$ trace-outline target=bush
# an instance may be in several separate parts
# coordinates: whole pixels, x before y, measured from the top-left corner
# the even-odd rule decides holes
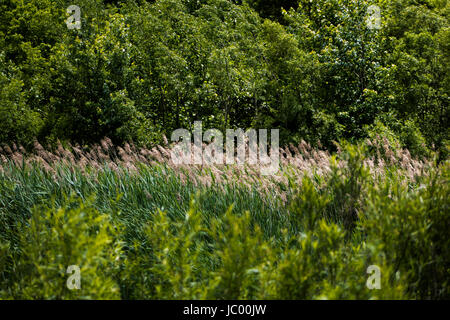
[[[14,74],[14,69],[4,64],[2,52],[0,52],[0,136],[0,143],[8,143],[12,142],[29,145],[38,134],[42,126],[43,122],[38,112],[31,110],[27,104],[23,90],[24,82]],[[8,73],[13,74],[8,76]]]
[[[407,276],[408,290],[411,297],[419,299],[446,299],[450,298],[449,291],[450,259],[448,231],[450,227],[449,202],[448,198],[449,190],[449,164],[447,163],[436,169],[420,187],[412,189],[398,176],[394,176],[379,184],[372,185],[368,193],[368,206],[361,224],[362,231],[366,234],[367,240],[380,248],[387,261],[396,271]]]
[[[113,278],[115,268],[120,257],[120,244],[116,238],[117,228],[112,225],[110,216],[102,214],[92,206],[92,200],[87,199],[83,203],[80,199],[72,198],[67,200],[63,207],[53,207],[47,208],[43,206],[33,208],[30,219],[20,225],[19,243],[2,243],[1,249],[2,253],[2,290],[0,294],[1,298],[26,299],[112,299],[120,297],[118,288]],[[71,265],[80,267],[81,286],[79,290],[70,290],[66,284],[69,276],[66,272]],[[19,250],[11,250],[10,246],[17,246]],[[4,258],[10,262],[5,268]]]

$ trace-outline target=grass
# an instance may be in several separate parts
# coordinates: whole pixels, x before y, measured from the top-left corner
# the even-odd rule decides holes
[[[283,149],[280,170],[277,175],[264,177],[257,174],[257,168],[246,166],[175,166],[167,156],[169,147],[158,147],[151,150],[138,150],[132,146],[114,147],[107,139],[99,145],[83,151],[78,146],[60,147],[51,152],[36,143],[34,153],[28,154],[19,147],[2,146],[0,174],[0,297],[34,299],[278,299],[348,299],[449,298],[449,240],[446,234],[449,229],[448,190],[448,162],[438,166],[431,161],[412,159],[407,151],[394,148],[382,141],[368,143],[364,146],[344,145],[336,155],[313,149],[305,143]],[[70,265],[80,265],[82,290],[68,290],[66,268]],[[367,268],[376,264],[382,271],[381,290],[371,290],[366,286]]]

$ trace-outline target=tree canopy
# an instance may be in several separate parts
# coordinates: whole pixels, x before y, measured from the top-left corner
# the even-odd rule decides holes
[[[357,140],[388,131],[396,135],[403,145],[420,155],[429,148],[444,149],[448,145],[449,89],[449,3],[444,0],[375,0],[371,2],[347,0],[251,1],[205,0],[113,1],[87,0],[68,1],[34,0],[28,1],[4,0],[0,6],[0,142],[29,144],[36,138],[50,143],[60,140],[90,144],[108,135],[116,144],[132,140],[138,144],[147,145],[159,142],[162,136],[178,128],[190,128],[195,120],[202,120],[206,126],[221,129],[239,127],[279,128],[282,144],[302,140],[331,147],[333,141],[341,139]],[[81,8],[81,29],[70,29],[66,26],[67,6],[75,4]],[[369,4],[380,7],[380,28],[371,28],[367,21]]]

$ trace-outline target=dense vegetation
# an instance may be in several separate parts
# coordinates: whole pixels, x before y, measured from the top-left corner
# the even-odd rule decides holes
[[[52,0],[27,1],[5,0],[0,3],[0,142],[17,142],[27,146],[36,138],[41,142],[56,144],[57,140],[91,144],[106,136],[119,144],[132,140],[143,147],[161,142],[162,133],[169,137],[173,129],[191,127],[194,120],[202,120],[206,126],[220,129],[239,127],[280,128],[282,144],[304,140],[315,145],[319,141],[328,147],[343,138],[355,141],[380,132],[380,123],[415,155],[424,156],[430,149],[439,150],[443,160],[448,149],[449,53],[450,34],[448,20],[450,6],[446,0],[382,0],[369,3],[381,7],[381,29],[371,29],[366,25],[368,3],[364,1],[330,0],[270,1],[189,0],[123,1],[76,0],[81,10],[82,29],[68,29],[65,23],[66,9],[74,1]]]
[[[346,145],[334,156],[303,143],[285,149],[280,174],[273,176],[259,176],[257,166],[176,166],[167,159],[167,149],[138,150],[134,147],[114,148],[108,140],[87,153],[73,146],[74,154],[60,145],[55,155],[36,145],[36,155],[25,159],[18,149],[5,149],[0,170],[0,298],[31,299],[41,298],[212,299],[370,299],[449,298],[450,245],[449,184],[449,165],[418,161],[411,158],[407,150],[394,149],[386,142],[369,142],[371,148]],[[68,290],[66,268],[72,265],[81,267],[81,290]],[[367,286],[367,267],[377,265],[381,272],[381,288],[370,290]]]
[[[0,0],[0,299],[110,299],[450,299],[449,127],[449,2],[445,0],[276,0],[156,0],[105,1],[95,0]],[[194,121],[202,120],[205,128],[280,128],[280,170],[272,176],[262,176],[255,165],[176,165],[169,159],[170,145],[165,138],[178,128],[191,129]],[[69,4],[81,7],[81,29],[68,29],[65,21]],[[81,290],[71,290],[66,286],[68,265],[81,267]],[[381,290],[367,288],[367,267],[375,265],[381,269]],[[369,4],[381,8],[381,28],[369,28],[366,21]]]

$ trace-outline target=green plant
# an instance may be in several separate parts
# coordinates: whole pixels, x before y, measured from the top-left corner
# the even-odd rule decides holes
[[[92,200],[82,201],[75,198],[68,198],[64,207],[51,207],[39,206],[32,209],[31,218],[20,225],[20,229],[18,246],[19,250],[10,252],[7,245],[2,245],[2,256],[10,259],[12,263],[2,273],[2,298],[27,299],[112,299],[119,297],[119,290],[113,279],[115,266],[121,255],[120,243],[116,237],[117,229],[111,222],[111,216],[102,214],[92,206]],[[70,290],[66,284],[69,276],[66,272],[68,267],[74,265],[80,268],[81,288]]]

